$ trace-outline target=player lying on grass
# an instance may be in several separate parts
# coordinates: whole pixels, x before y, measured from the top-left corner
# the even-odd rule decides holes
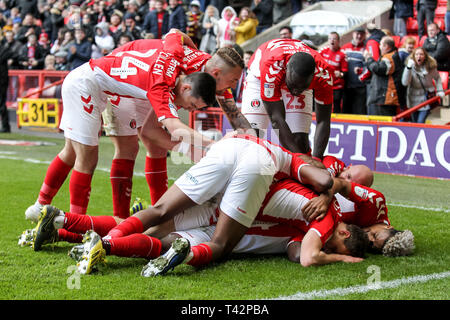
[[[325,192],[329,189],[333,182],[329,174],[326,170],[310,165],[301,159],[302,155],[294,154],[266,140],[249,135],[239,135],[232,138],[223,139],[213,144],[205,157],[183,174],[154,206],[141,211],[127,219],[111,230],[108,234],[112,239],[126,236],[135,233],[141,233],[151,227],[172,219],[178,214],[189,208],[202,204],[220,192],[224,193],[218,209],[219,215],[215,232],[212,241],[206,244],[207,250],[204,254],[207,260],[216,260],[230,252],[234,246],[253,222],[275,176],[279,178],[290,177],[306,184],[311,185],[313,189],[319,192]],[[34,246],[36,251],[41,246],[37,237]]]
[[[141,127],[147,117],[153,110],[159,134],[165,132],[160,126],[167,128],[166,135],[173,136],[176,141],[174,145],[180,146],[183,138],[188,145],[195,142],[204,147],[214,142],[184,124],[178,117],[177,108],[192,110],[212,105],[216,98],[216,81],[209,73],[197,72],[186,75],[182,74],[183,59],[185,55],[183,47],[176,44],[182,42],[182,34],[174,33],[167,36],[163,46],[157,49],[123,51],[119,49],[113,54],[97,59],[93,59],[72,71],[65,78],[62,88],[62,97],[64,105],[60,128],[64,130],[65,146],[51,163],[47,171],[35,205],[29,207],[25,213],[27,218],[36,220],[43,204],[49,205],[72,169],[69,185],[71,212],[85,214],[87,209],[91,187],[91,179],[98,161],[98,142],[101,125],[101,114],[108,102],[124,110],[118,121],[134,127]],[[183,136],[178,135],[177,130],[183,130]]]
[[[338,205],[334,204],[332,208],[337,208],[339,219],[345,224],[337,224],[330,219],[326,219],[308,224],[303,209],[310,199],[317,196],[311,190],[292,180],[283,180],[274,184],[265,199],[256,219],[267,220],[252,224],[246,235],[270,236],[261,243],[254,244],[255,238],[251,240],[242,240],[237,246],[236,252],[241,252],[251,244],[259,248],[264,247],[264,250],[254,251],[256,253],[280,253],[280,248],[285,248],[290,239],[298,234],[303,235],[311,228],[318,230],[323,234],[327,234],[326,228],[333,224],[337,226],[335,239],[341,235],[348,236],[348,227],[354,231],[356,228],[344,223],[361,225],[372,240],[375,249],[387,256],[394,256],[411,254],[414,247],[413,237],[410,231],[401,232],[392,228],[389,223],[383,195],[375,190],[339,179],[341,183],[341,191],[346,197],[336,194]],[[112,216],[96,217],[83,216],[60,212],[56,209],[52,210],[53,214],[52,223],[48,223],[50,231],[44,232],[46,241],[55,238],[56,232],[55,228],[63,227],[72,232],[83,233],[92,228],[99,236],[88,233],[85,245],[75,247],[71,252],[79,261],[83,255],[89,267],[88,272],[97,261],[91,258],[100,256],[92,254],[99,251],[112,255],[151,258],[160,251],[165,251],[162,243],[144,234],[135,234],[121,238],[100,241],[100,237],[104,236],[116,223]],[[216,210],[220,199],[216,199],[203,205],[192,208],[175,217],[175,230],[185,230],[207,225],[215,224],[216,218]],[[336,245],[334,240],[328,240],[323,248],[339,250],[344,253],[348,252],[341,246]],[[296,251],[300,250],[300,244],[293,241],[290,246],[289,256],[295,256]],[[334,256],[349,262],[352,258],[341,256]],[[196,232],[201,235],[207,231],[202,230]],[[158,237],[164,238],[160,229]],[[333,210],[330,215],[336,217]],[[87,270],[80,270],[83,274]],[[302,261],[308,261],[305,257]],[[298,257],[295,261],[300,261]]]

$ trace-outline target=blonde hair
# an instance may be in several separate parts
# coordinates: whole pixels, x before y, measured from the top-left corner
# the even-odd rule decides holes
[[[435,59],[429,55],[427,51],[422,47],[416,47],[409,56],[408,58],[411,59],[417,64],[417,62],[415,59],[415,54],[417,50],[422,50],[424,54],[425,58],[424,64],[427,70],[428,71],[432,70],[436,68],[437,68],[437,63]],[[405,62],[409,61],[407,60],[409,59],[405,59]]]
[[[409,230],[408,230],[398,232],[393,236],[387,240],[382,249],[382,255],[389,257],[393,257],[411,255],[415,248],[414,241],[414,237],[413,233]]]
[[[415,46],[416,42],[415,38],[411,37],[407,37],[403,43],[402,46],[402,48],[405,48],[407,44],[414,44]]]
[[[242,58],[236,50],[232,48],[228,47],[223,47],[219,49],[216,52],[209,61],[214,65],[215,65],[221,62],[225,63],[228,67],[232,68],[239,67],[243,69],[244,67],[244,63]]]

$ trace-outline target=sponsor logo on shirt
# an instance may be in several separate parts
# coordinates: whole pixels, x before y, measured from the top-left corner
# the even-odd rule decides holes
[[[275,84],[273,83],[265,83],[264,86],[264,95],[268,98],[272,98],[274,96]]]

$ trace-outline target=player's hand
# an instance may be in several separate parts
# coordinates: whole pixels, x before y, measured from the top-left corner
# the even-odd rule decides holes
[[[306,221],[311,222],[315,220],[320,220],[324,218],[328,210],[328,205],[329,207],[330,200],[329,196],[328,196],[324,194],[319,195],[319,196],[312,199],[307,203],[305,205],[302,209],[303,215],[306,220]]]
[[[342,262],[349,263],[358,263],[363,261],[364,260],[363,258],[355,257],[344,255],[342,261]]]
[[[223,138],[223,139],[232,138],[238,135],[239,134],[238,130],[233,130],[235,131],[231,131],[227,132]]]

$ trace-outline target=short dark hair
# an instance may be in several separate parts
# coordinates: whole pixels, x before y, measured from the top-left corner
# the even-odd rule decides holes
[[[330,35],[336,35],[339,40],[340,38],[340,36],[338,32],[333,31],[328,34]]]
[[[381,41],[382,41],[391,49],[392,49],[396,48],[394,39],[392,37],[388,36],[383,36],[385,37],[382,37]]]
[[[205,72],[195,72],[185,76],[187,77],[183,80],[191,85],[191,92],[193,97],[197,98],[201,98],[204,103],[209,106],[215,102],[216,96],[216,81],[213,76]]]
[[[311,54],[304,52],[298,52],[291,56],[288,62],[286,72],[286,84],[291,94],[296,95],[300,94],[300,89],[304,90],[311,84],[306,82],[310,79],[312,79],[316,66],[315,61]]]
[[[293,31],[291,27],[289,26],[284,26],[280,28],[279,31],[280,32],[285,29],[286,29],[291,33],[293,33]]]
[[[356,257],[364,258],[365,254],[369,247],[370,241],[369,241],[367,233],[363,231],[360,227],[352,224],[347,225],[347,229],[350,233],[350,237],[349,237],[344,240],[344,244],[349,251],[351,256]]]

